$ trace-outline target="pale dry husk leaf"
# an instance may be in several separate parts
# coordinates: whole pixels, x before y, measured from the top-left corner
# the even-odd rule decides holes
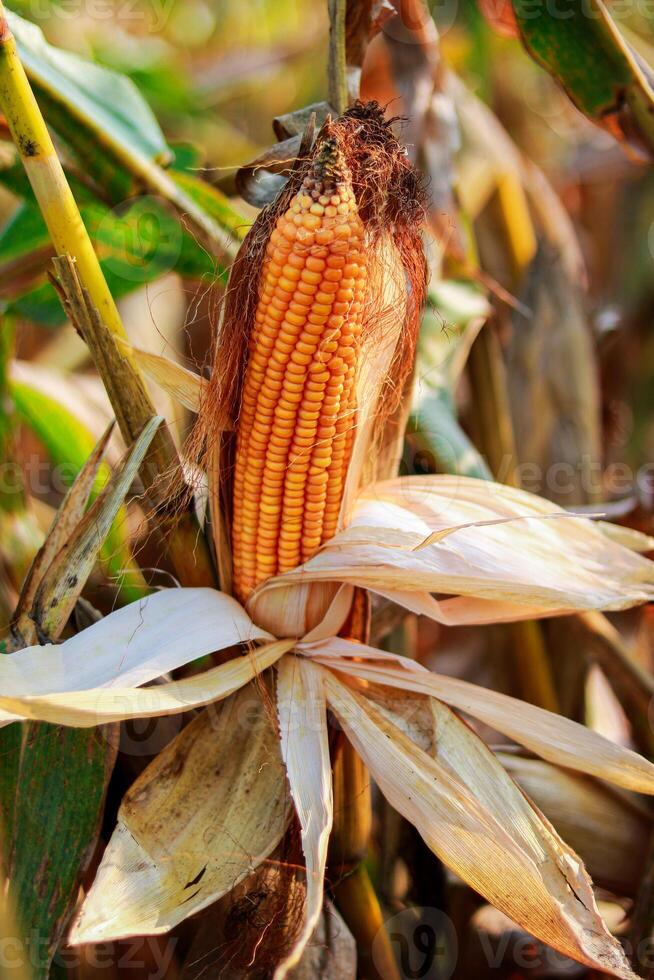
[[[91,727],[115,721],[177,714],[222,700],[237,691],[259,674],[275,663],[294,646],[294,641],[284,640],[265,644],[249,653],[193,676],[147,688],[96,688],[88,690],[21,698],[0,697],[0,708],[16,717],[67,725],[71,727]]]
[[[616,791],[601,781],[562,768],[542,760],[507,751],[496,751],[496,756],[503,766],[551,822],[563,838],[583,859],[594,881],[618,895],[633,896],[637,889],[646,857],[652,826],[651,816],[638,798],[626,792]]]
[[[302,658],[288,656],[278,663],[277,704],[280,730],[281,750],[297,815],[300,823],[302,846],[306,864],[306,901],[302,929],[291,952],[275,970],[275,980],[282,980],[299,962],[303,952],[317,925],[323,905],[324,881],[328,844],[333,818],[332,780],[324,693],[321,668]]]
[[[217,710],[204,710],[165,748],[128,791],[121,804],[117,826],[105,852],[96,878],[68,939],[73,945],[127,936],[163,933],[228,892],[272,853],[286,829],[290,813],[286,780],[277,737],[259,691],[250,684]]]
[[[448,867],[503,912],[551,946],[585,964],[620,977],[633,977],[619,944],[611,937],[595,905],[591,884],[579,860],[524,797],[482,741],[445,706],[432,703],[437,736],[429,756],[409,735],[423,739],[421,728],[388,711],[395,721],[401,721],[409,736],[366,699],[325,670],[325,687],[328,703],[389,802],[416,827],[427,844]]]
[[[0,723],[27,717],[23,709],[30,699],[59,693],[65,695],[60,714],[55,715],[62,724],[67,704],[75,705],[76,693],[96,689],[135,688],[212,652],[237,644],[274,639],[269,633],[255,626],[240,605],[233,599],[211,588],[163,590],[124,607],[60,644],[32,645],[0,659],[0,690],[2,697],[16,702],[15,712],[0,711]],[[89,707],[89,695],[83,702]]]
[[[427,608],[426,595],[434,593],[467,597],[466,622],[486,622],[556,614],[583,609],[622,609],[654,598],[654,567],[651,562],[608,538],[587,518],[574,517],[540,497],[503,485],[467,477],[429,476],[401,478],[377,483],[358,495],[347,526],[304,565],[265,584],[247,605],[256,620],[265,596],[293,583],[342,581],[391,596],[413,593]]]
[[[163,389],[178,403],[195,413],[199,412],[202,396],[208,382],[198,374],[184,367],[170,358],[134,346],[121,338],[118,342],[121,351],[130,355],[141,368],[146,375]]]
[[[654,794],[654,765],[639,755],[608,740],[582,725],[543,709],[492,690],[480,687],[465,681],[433,673],[416,663],[337,637],[314,647],[310,654],[325,665],[359,679],[437,698],[504,734],[548,761],[602,778],[626,789]]]

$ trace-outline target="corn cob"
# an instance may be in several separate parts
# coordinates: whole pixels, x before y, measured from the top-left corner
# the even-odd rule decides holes
[[[235,594],[244,601],[254,587],[272,575],[288,570],[308,559],[336,530],[356,418],[355,381],[366,281],[363,225],[358,215],[351,178],[335,140],[325,139],[307,176],[285,212],[278,219],[268,243],[261,276],[238,425],[233,504],[232,543]]]

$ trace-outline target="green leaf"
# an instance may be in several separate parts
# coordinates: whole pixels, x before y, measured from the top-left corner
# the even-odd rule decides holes
[[[45,980],[76,902],[79,886],[92,856],[100,828],[107,784],[116,758],[118,725],[82,731],[37,723],[13,724],[0,730],[0,823],[2,827],[3,865],[7,870],[12,905],[17,911],[19,928],[27,946],[34,980]],[[34,594],[31,622],[53,638],[58,638],[86,581],[100,547],[162,419],[153,416],[134,443],[120,470],[113,475],[89,510],[79,520],[68,537],[65,524],[80,515],[85,498],[111,431],[107,429],[75,489],[66,497],[52,530],[54,547],[59,547],[58,534],[65,541],[48,565],[46,548],[39,553],[47,566]],[[30,593],[29,583],[22,599]]]
[[[15,724],[0,729],[0,810],[4,827],[5,857],[11,895],[21,931],[28,946],[33,980],[46,980],[52,959],[63,936],[77,897],[79,885],[91,858],[99,832],[107,783],[115,760],[115,726],[88,730],[69,729],[38,723]]]
[[[55,114],[46,116],[59,132],[77,149],[81,133],[93,134],[102,148],[110,150],[121,159],[127,151],[161,163],[169,162],[171,155],[162,132],[152,112],[134,84],[125,76],[89,61],[73,53],[56,48],[47,43],[40,28],[14,13],[7,10],[7,21],[16,39],[19,55],[37,95]]]
[[[456,417],[456,407],[452,398],[445,390],[421,397],[417,407],[410,419],[407,429],[407,439],[412,451],[415,472],[440,472],[492,480],[492,474],[486,462],[462,428]]]
[[[113,210],[92,198],[81,206],[81,214],[99,256],[104,274],[113,296],[117,299],[173,270],[188,281],[226,275],[226,270],[180,223],[175,213],[164,199],[149,195],[131,199]],[[0,274],[16,283],[16,295],[8,301],[7,312],[49,327],[59,327],[66,319],[57,294],[50,284],[43,281],[46,261],[51,252],[50,238],[39,210],[30,192],[30,198],[19,205],[0,231]],[[185,182],[199,202],[222,220],[246,230],[243,219],[233,211],[220,193],[197,179],[175,174]]]
[[[552,5],[543,0],[512,0],[517,23],[527,50],[563,87],[576,106],[591,120],[609,131],[618,139],[651,158],[654,154],[654,97],[648,69],[628,44],[601,0],[567,0],[562,4]]]
[[[53,287],[48,283],[44,283],[29,290],[17,299],[8,303],[5,308],[7,315],[36,323],[46,327],[53,328],[62,326],[66,321],[66,317],[62,309],[60,301]]]
[[[39,210],[34,206],[22,202],[13,212],[0,232],[0,264],[7,262],[28,254],[33,251],[49,246],[50,242],[45,224]]]
[[[455,388],[464,366],[472,342],[489,311],[488,303],[483,293],[470,282],[446,280],[437,283],[430,294],[430,305],[423,316],[417,354],[417,385],[413,408],[407,428],[407,441],[413,456],[412,469],[444,472],[490,479],[491,473],[486,463],[458,422],[454,397]]]
[[[16,38],[19,53],[46,121],[68,144],[82,164],[85,171],[111,200],[120,202],[144,186],[172,203],[176,210],[191,222],[210,253],[221,252],[234,256],[236,250],[233,237],[200,206],[161,166],[171,162],[173,155],[150,108],[131,81],[123,75],[47,44],[39,28],[14,13],[8,13],[9,25]]]
[[[176,184],[186,192],[188,196],[201,206],[204,211],[224,228],[232,233],[235,238],[242,240],[249,229],[251,223],[232,207],[227,197],[221,191],[195,176],[176,169],[170,172]]]
[[[174,157],[172,168],[181,172],[202,168],[203,152],[200,146],[192,142],[172,141],[169,144]]]

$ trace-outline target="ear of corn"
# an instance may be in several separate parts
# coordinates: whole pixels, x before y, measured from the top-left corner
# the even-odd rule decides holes
[[[355,383],[367,274],[363,226],[358,214],[351,178],[335,140],[326,139],[299,190],[277,222],[269,240],[261,276],[238,427],[233,506],[234,593],[244,601],[255,586],[271,576],[291,569],[309,558],[336,531],[356,418]]]

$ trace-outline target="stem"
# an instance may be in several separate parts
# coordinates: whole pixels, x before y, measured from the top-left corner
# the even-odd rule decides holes
[[[497,190],[499,207],[504,219],[503,223],[515,281],[520,280],[537,251],[537,242],[523,185],[519,177],[514,172],[508,172],[498,177]]]
[[[468,364],[472,385],[476,410],[475,421],[479,430],[478,436],[483,452],[494,475],[501,482],[514,487],[520,486],[516,470],[517,456],[505,383],[505,375],[498,339],[491,324],[487,324],[480,332],[473,344],[469,355]]]
[[[330,26],[329,42],[328,85],[328,94],[329,102],[339,116],[346,110],[348,99],[346,61],[346,39],[345,35],[346,17],[346,0],[328,0],[328,6]]]
[[[53,259],[57,279],[55,285],[59,292],[66,312],[86,342],[105,387],[125,441],[129,445],[136,439],[155,411],[139,370],[132,361],[126,360],[114,334],[107,330],[70,257],[64,256]],[[170,479],[179,463],[169,430],[162,426],[154,436],[148,453],[139,471],[160,518],[159,527],[169,531],[167,550],[180,580],[187,586],[216,585],[206,541],[191,510],[185,509]]]
[[[362,975],[378,980],[400,980],[391,946],[386,933],[380,904],[363,862],[368,852],[372,827],[372,806],[370,778],[367,768],[352,746],[341,735],[341,742],[337,744],[333,766],[334,819],[329,848],[329,865],[332,879],[338,882],[333,890],[337,905],[356,941]],[[370,594],[356,588],[350,614],[340,634],[366,643],[370,635]],[[372,944],[375,940],[375,960],[372,959]]]
[[[3,4],[0,0],[0,109],[4,115],[55,247],[57,254],[69,254],[75,259],[82,281],[107,328],[116,336],[126,336],[118,310],[110,292],[43,118],[18,55],[14,38],[5,19]]]
[[[332,834],[330,840],[330,865],[341,874],[348,872],[365,858],[368,848],[372,822],[370,776],[364,764],[349,742],[344,740],[333,766],[334,820]]]
[[[73,259],[61,260],[58,268],[66,295],[67,309],[89,346],[110,398],[124,438],[131,445],[155,411],[140,371],[131,357],[117,349],[116,338],[127,338],[120,316],[109,288],[21,62],[0,1],[0,105],[21,158],[57,253]],[[212,585],[214,581],[207,546],[191,514],[187,511],[171,525],[171,555],[180,578],[188,585]],[[170,512],[171,504],[161,477],[171,472],[178,463],[176,451],[169,432],[163,428],[156,434],[141,472],[147,490],[161,509]]]
[[[373,980],[402,980],[385,927],[382,910],[368,873],[364,865],[360,863],[352,872],[341,880],[335,890],[337,905],[356,941],[359,952],[358,975]],[[374,956],[372,952],[374,943]]]

